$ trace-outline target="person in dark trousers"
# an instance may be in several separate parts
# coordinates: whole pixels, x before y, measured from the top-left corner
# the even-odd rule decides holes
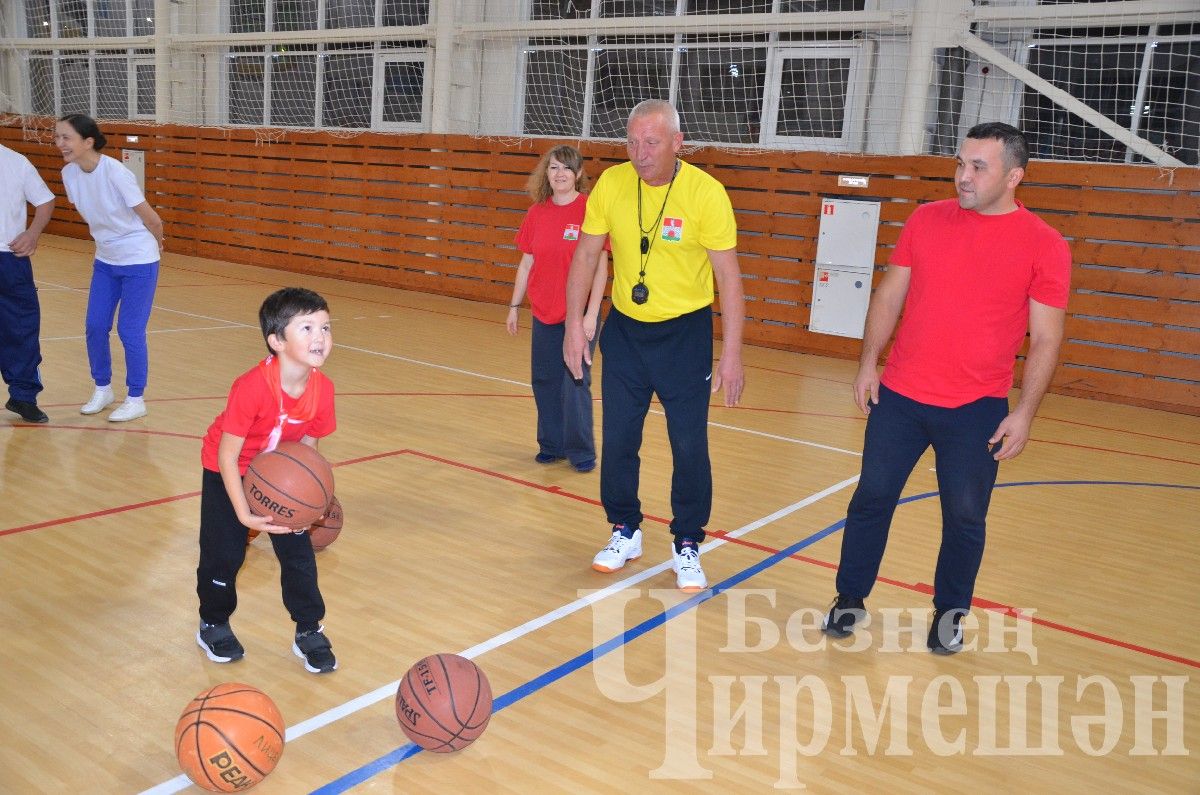
[[[1052,378],[1062,338],[1071,267],[1070,252],[1062,236],[1014,198],[1029,158],[1025,135],[1007,124],[987,123],[972,127],[958,151],[955,182],[958,198],[918,206],[905,224],[887,270],[869,305],[859,369],[853,388],[856,405],[868,415],[860,480],[849,505],[836,584],[838,594],[823,624],[827,634],[845,638],[861,618],[881,564],[892,518],[903,488],[919,457],[933,445],[942,514],[942,539],[934,581],[934,614],[926,645],[934,653],[951,654],[962,649],[962,618],[969,610],[984,548],[986,517],[1000,462],[1018,456],[1028,441],[1031,423]],[[1010,412],[1008,401],[1016,357],[1028,330],[1029,340],[1020,398]],[[898,322],[900,327],[881,376],[877,371],[877,361]]]
[[[537,415],[538,464],[550,464],[565,458],[575,470],[585,474],[596,468],[590,367],[586,367],[580,382],[574,380],[562,361],[567,273],[578,240],[586,206],[588,180],[582,155],[573,146],[559,145],[545,153],[529,177],[527,191],[535,203],[529,208],[515,239],[521,254],[505,325],[510,336],[518,333],[518,309],[527,294],[532,308],[531,375]],[[602,251],[584,316],[585,335],[594,349],[600,309],[608,274],[606,252]]]
[[[709,396],[723,389],[726,406],[737,405],[745,383],[741,355],[744,301],[736,249],[737,227],[726,189],[709,174],[677,158],[683,139],[678,112],[665,100],[647,100],[634,107],[627,122],[628,161],[603,172],[589,198],[581,236],[568,277],[564,360],[576,379],[591,362],[583,321],[585,301],[597,267],[597,256],[607,240],[613,253],[613,305],[599,338],[603,356],[601,498],[612,529],[607,545],[593,558],[593,569],[613,573],[642,554],[641,504],[638,496],[643,425],[654,393],[663,405],[673,457],[672,504],[673,564],[679,589],[696,592],[708,586],[699,556],[712,504],[712,481],[707,434]],[[723,344],[719,365],[713,369],[713,326],[714,279],[720,289]]]
[[[32,272],[31,256],[35,251],[41,234],[52,216],[55,198],[29,160],[19,153],[0,144],[0,185],[6,186],[0,193],[0,373],[9,389],[9,399],[4,407],[30,423],[46,423],[49,418],[37,405],[37,396],[43,389],[38,369],[41,362],[40,343],[40,306]],[[27,204],[35,207],[32,221],[26,226]]]
[[[269,518],[251,513],[241,480],[254,457],[264,450],[272,450],[282,441],[300,441],[316,448],[319,440],[336,430],[333,383],[319,370],[331,352],[333,341],[327,302],[319,295],[304,288],[284,288],[270,295],[260,307],[259,319],[269,356],[234,381],[224,411],[216,417],[204,437],[201,456],[203,466],[197,582],[200,622],[195,640],[213,662],[226,663],[243,658],[244,650],[228,623],[237,605],[236,578],[245,557],[248,531],[268,532],[281,568],[282,600],[296,626],[293,652],[311,673],[325,673],[337,669],[337,662],[321,623],[326,609],[318,585],[315,555],[308,533],[271,523]]]

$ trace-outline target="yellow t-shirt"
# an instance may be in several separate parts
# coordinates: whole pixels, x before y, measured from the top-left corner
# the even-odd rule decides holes
[[[629,161],[607,169],[598,179],[588,201],[582,232],[594,235],[608,234],[612,252],[614,280],[612,294],[614,306],[622,313],[639,321],[656,322],[674,318],[712,304],[714,298],[713,273],[707,252],[735,249],[737,240],[736,221],[725,189],[714,177],[681,160],[680,168],[668,195],[668,185],[653,187],[641,183],[642,196],[640,230],[638,224],[638,175]],[[649,300],[641,305],[634,303],[630,295],[644,261]],[[648,229],[649,253],[643,257],[640,251],[641,229]],[[657,222],[660,206],[663,214]]]

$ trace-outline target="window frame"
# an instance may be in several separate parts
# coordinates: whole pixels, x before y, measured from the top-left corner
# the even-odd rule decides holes
[[[857,40],[851,43],[823,44],[818,43],[777,45],[772,47],[768,56],[767,77],[764,88],[762,119],[759,144],[822,151],[856,152],[861,150],[865,134],[866,110],[874,51],[874,42],[867,40]],[[841,136],[836,138],[784,135],[776,133],[781,97],[782,78],[785,62],[791,60],[831,60],[845,57],[849,61]]]
[[[419,53],[401,53],[393,51],[375,52],[375,65],[372,89],[371,129],[390,132],[424,132],[428,129],[430,117],[431,89],[431,82],[429,78],[431,65],[427,48],[420,48]],[[395,63],[420,63],[422,67],[422,81],[421,118],[420,122],[387,122],[383,121],[385,78],[385,72],[388,65]]]

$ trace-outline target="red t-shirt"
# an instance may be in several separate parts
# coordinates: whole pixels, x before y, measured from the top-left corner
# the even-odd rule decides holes
[[[230,389],[225,410],[218,415],[208,429],[202,444],[202,466],[210,471],[219,472],[218,449],[221,436],[226,433],[245,438],[239,458],[239,474],[244,475],[252,459],[267,446],[268,439],[278,420],[279,405],[258,365],[237,378]],[[319,404],[312,420],[300,423],[289,421],[283,427],[280,441],[299,441],[304,435],[319,438],[332,434],[336,427],[333,383],[319,371],[310,373],[310,381],[315,378],[323,379]],[[298,401],[283,392],[283,411],[289,412]]]
[[[954,408],[984,397],[1006,397],[1013,381],[1014,361],[1027,332],[1030,298],[1050,307],[1066,308],[1071,265],[1070,250],[1061,235],[1018,202],[1017,210],[1001,215],[985,215],[961,208],[955,198],[918,206],[905,225],[890,260],[891,265],[911,268],[911,279],[897,336],[880,379],[887,387],[914,400],[936,406]]]
[[[521,252],[533,255],[534,260],[527,284],[527,292],[534,316],[544,324],[564,323],[566,310],[566,285],[569,268],[580,234],[586,207],[587,195],[581,194],[568,205],[555,205],[551,198],[530,207],[516,236],[516,245]]]

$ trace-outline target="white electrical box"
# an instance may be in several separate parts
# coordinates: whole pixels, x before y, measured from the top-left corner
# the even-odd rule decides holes
[[[145,189],[145,151],[129,149],[123,149],[121,153],[121,161],[136,177],[138,185],[144,195]]]
[[[870,299],[879,224],[880,207],[879,202],[826,198],[822,200],[809,326],[809,331],[859,338],[863,336],[866,315]]]
[[[871,291],[871,273],[858,270],[840,269],[818,265],[815,272],[809,330],[814,332],[862,339]]]

